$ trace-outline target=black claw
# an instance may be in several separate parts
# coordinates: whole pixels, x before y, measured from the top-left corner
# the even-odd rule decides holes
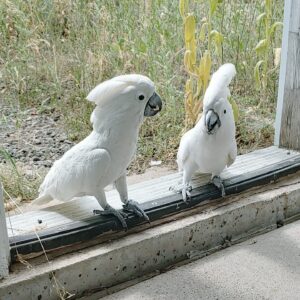
[[[189,204],[191,201],[191,196],[192,186],[190,185],[180,185],[177,187],[173,186],[169,187],[169,190],[179,194],[180,193],[182,194],[183,202],[187,204]]]
[[[186,197],[185,201],[183,197],[183,202],[188,205],[190,204],[191,200],[191,196],[190,195],[186,195]]]
[[[123,209],[126,211],[134,213],[138,216],[141,217],[143,217],[146,221],[150,223],[149,217],[147,215],[139,205],[136,201],[131,200],[127,200],[129,201],[124,205],[123,204]]]
[[[97,215],[104,215],[104,216],[108,215],[112,215],[116,217],[120,222],[125,231],[127,231],[128,228],[126,223],[125,219],[128,215],[125,213],[121,211],[119,211],[111,207],[109,207],[102,211],[103,210],[93,210],[93,213]]]
[[[215,176],[212,178],[212,182],[220,191],[221,189],[221,193],[222,197],[225,197],[226,195],[224,185],[221,178],[219,177],[221,176]]]
[[[226,196],[225,189],[223,183],[222,183],[221,187],[221,191],[222,197],[225,197]]]

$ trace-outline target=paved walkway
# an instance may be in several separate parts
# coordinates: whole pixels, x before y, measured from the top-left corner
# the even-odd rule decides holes
[[[104,298],[106,300],[162,300],[166,299],[175,300],[197,300],[201,299],[210,300],[237,299],[241,300],[248,299],[300,300],[300,220],[278,229],[216,253],[202,259],[175,269]]]

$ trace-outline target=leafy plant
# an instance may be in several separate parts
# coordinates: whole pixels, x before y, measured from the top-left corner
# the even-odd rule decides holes
[[[179,0],[179,10],[184,23],[184,34],[185,46],[184,63],[185,69],[189,76],[185,85],[185,129],[192,127],[197,122],[201,115],[202,104],[203,98],[209,82],[212,66],[212,60],[213,46],[219,62],[221,62],[222,53],[222,49],[224,38],[223,34],[213,28],[213,24],[212,20],[216,13],[218,6],[223,2],[220,0],[209,0],[209,8],[208,17],[203,18],[200,23],[200,29],[197,33],[197,23],[195,14],[189,11],[189,0]],[[235,117],[238,118],[238,106],[232,98],[231,99],[232,106],[235,112]],[[202,51],[199,50],[198,43],[205,44],[206,48]]]
[[[272,43],[274,39],[275,33],[278,28],[282,27],[283,23],[282,22],[274,21],[272,24],[273,8],[273,0],[264,0],[264,11],[256,18],[257,26],[263,28],[264,33],[263,38],[259,41],[255,47],[256,54],[260,59],[256,64],[254,70],[254,76],[257,89],[260,90],[266,97],[266,91],[268,83],[268,77],[275,69],[270,67],[270,58],[272,55],[273,50]],[[260,101],[259,106],[263,103]],[[276,63],[275,66],[276,69]]]

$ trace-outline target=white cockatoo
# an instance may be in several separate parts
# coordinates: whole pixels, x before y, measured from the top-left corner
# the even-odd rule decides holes
[[[212,174],[212,183],[222,190],[222,196],[225,196],[225,190],[220,175],[221,172],[235,161],[237,154],[237,147],[235,137],[235,122],[232,108],[227,98],[230,96],[229,85],[236,72],[235,65],[227,63],[221,66],[212,76],[210,82],[203,99],[203,113],[200,119],[194,127],[182,136],[177,156],[178,170],[183,172],[182,191],[183,200],[186,202],[190,195],[191,188],[190,183],[192,177],[195,172],[206,173]]]
[[[145,116],[154,116],[162,109],[162,102],[159,96],[155,91],[154,83],[146,76],[132,74],[119,76],[104,82],[95,87],[87,96],[87,100],[94,102],[96,106],[91,116],[91,120],[93,127],[91,134],[64,154],[61,158],[54,163],[39,189],[39,198],[33,201],[33,205],[42,205],[54,199],[62,201],[68,201],[75,197],[88,195],[96,198],[103,210],[95,210],[94,213],[103,215],[112,214],[119,219],[123,227],[127,228],[125,220],[126,213],[113,208],[107,203],[104,188],[113,182],[122,200],[124,210],[133,212],[149,221],[148,217],[135,201],[128,199],[126,176],[126,169],[134,156],[137,146],[138,135],[140,126]]]

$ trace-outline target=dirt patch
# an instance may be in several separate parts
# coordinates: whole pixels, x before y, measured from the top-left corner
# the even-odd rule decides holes
[[[32,108],[24,111],[15,110],[7,105],[3,107],[0,119],[0,148],[3,148],[12,159],[25,165],[50,168],[55,160],[72,147],[74,143],[67,139],[67,135],[59,124],[60,115],[51,114],[41,114]],[[0,162],[5,163],[6,159],[2,156],[0,156]]]

